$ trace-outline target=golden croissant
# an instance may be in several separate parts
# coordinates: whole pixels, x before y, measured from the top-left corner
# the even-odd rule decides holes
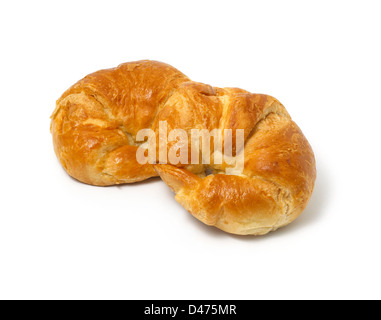
[[[316,177],[315,158],[310,145],[299,128],[292,120],[283,105],[271,96],[251,93],[238,88],[218,88],[193,81],[172,66],[157,61],[140,61],[121,64],[116,68],[96,72],[87,76],[68,89],[57,102],[51,124],[55,153],[69,175],[82,182],[93,185],[102,186],[131,183],[158,176],[176,193],[176,200],[195,217],[205,223],[230,233],[244,235],[262,235],[286,225],[295,220],[306,207],[312,194]],[[234,172],[230,163],[213,161],[217,156],[213,142],[210,146],[211,163],[164,163],[159,160],[144,163],[138,162],[137,151],[148,141],[136,138],[142,129],[150,129],[155,133],[156,149],[160,143],[159,126],[164,123],[168,126],[167,130],[179,129],[190,135],[192,130],[233,130],[232,155],[242,154],[243,164],[241,172]],[[243,148],[234,143],[237,129],[243,132]],[[166,152],[174,145],[173,141],[167,144]],[[192,151],[187,154],[190,160]]]

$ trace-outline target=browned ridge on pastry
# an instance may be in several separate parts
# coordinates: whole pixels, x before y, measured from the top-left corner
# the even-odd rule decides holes
[[[286,225],[296,219],[305,208],[312,194],[316,175],[314,154],[308,142],[299,128],[293,121],[281,103],[270,95],[254,94],[238,88],[218,88],[192,81],[178,70],[164,63],[153,61],[140,61],[122,64],[116,68],[96,72],[87,76],[68,89],[57,102],[56,108],[52,116],[51,129],[56,155],[69,175],[87,184],[103,186],[137,182],[159,175],[162,179],[176,194],[176,200],[195,217],[208,225],[215,226],[229,233],[247,235],[262,235]],[[157,133],[161,121],[166,121],[170,130],[179,128],[189,132],[193,129],[244,129],[245,145],[240,152],[244,152],[244,170],[236,174],[226,174],[229,164],[188,165],[154,164],[141,165],[137,162],[136,153],[142,142],[137,141],[136,136],[140,129],[151,129]]]

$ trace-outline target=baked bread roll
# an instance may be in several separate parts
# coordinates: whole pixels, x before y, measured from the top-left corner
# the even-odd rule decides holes
[[[267,95],[253,94],[238,88],[218,88],[192,81],[178,70],[164,63],[152,61],[141,61],[123,64],[113,69],[99,71],[85,77],[65,92],[59,100],[52,116],[51,130],[56,155],[69,175],[87,184],[102,186],[138,182],[158,175],[176,194],[176,200],[195,217],[204,223],[234,234],[247,235],[262,235],[286,225],[296,219],[307,205],[313,191],[316,174],[314,154],[307,140],[279,101]],[[160,162],[141,164],[137,161],[136,153],[142,142],[136,139],[140,129],[151,129],[157,133],[162,122],[168,125],[168,133],[172,129],[181,129],[190,134],[193,129],[221,130],[232,129],[233,135],[232,156],[244,155],[243,171],[235,173],[231,163],[213,161],[216,154],[213,143],[210,147],[211,164],[164,164]],[[233,141],[237,129],[244,129],[244,146],[239,147]],[[167,143],[167,153],[173,144]]]

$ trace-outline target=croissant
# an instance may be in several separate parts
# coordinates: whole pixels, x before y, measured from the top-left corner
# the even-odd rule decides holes
[[[176,200],[195,217],[204,223],[230,233],[242,235],[263,235],[293,222],[306,207],[312,194],[316,177],[316,168],[314,155],[310,145],[299,128],[293,121],[281,103],[271,96],[251,93],[238,88],[218,88],[193,81],[172,66],[156,61],[139,61],[122,64],[116,68],[96,72],[87,76],[68,89],[58,100],[52,117],[51,130],[55,152],[62,165],[71,177],[88,184],[102,186],[131,183],[158,176],[176,193]],[[162,123],[167,125],[167,132],[177,128],[190,135],[193,130],[232,129],[232,156],[242,155],[242,171],[234,171],[234,164],[227,161],[218,162],[214,141],[210,146],[211,160],[209,164],[202,161],[202,148],[199,162],[195,164],[190,161],[177,164],[161,162],[159,155],[155,161],[140,162],[137,156],[138,151],[147,140],[138,139],[141,129],[151,129],[155,134],[156,147],[155,156],[162,152],[158,147],[162,143],[159,130]],[[243,143],[239,146],[235,140],[238,130],[242,130]],[[166,143],[165,152],[169,151],[179,139]],[[193,148],[185,156],[189,161],[193,153]]]

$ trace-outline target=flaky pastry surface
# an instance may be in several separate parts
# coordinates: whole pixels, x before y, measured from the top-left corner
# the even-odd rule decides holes
[[[166,64],[155,61],[139,61],[123,64],[114,69],[102,70],[89,75],[68,89],[57,102],[52,118],[51,127],[55,152],[65,170],[75,179],[91,185],[104,186],[137,182],[159,175],[162,179],[176,194],[176,199],[184,208],[201,221],[230,233],[245,235],[262,235],[286,225],[296,219],[305,208],[312,194],[316,177],[315,159],[311,147],[299,128],[293,121],[282,104],[271,96],[251,93],[238,88],[218,88],[192,81],[178,70]],[[244,171],[236,175],[226,175],[228,164],[190,165],[149,164],[141,165],[136,161],[136,152],[141,143],[135,140],[139,130],[150,128],[157,133],[160,121],[167,121],[168,130],[179,128],[189,132],[193,129],[245,129],[245,147],[240,152],[244,152]]]

